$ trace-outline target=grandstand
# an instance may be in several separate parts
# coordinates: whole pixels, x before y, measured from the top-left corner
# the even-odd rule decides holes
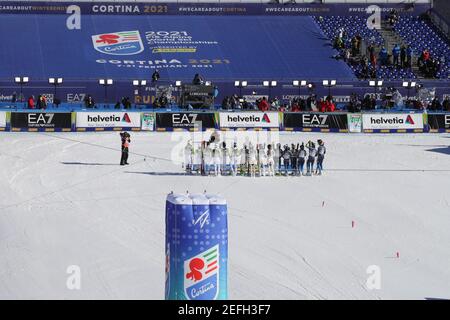
[[[410,94],[410,88],[402,88],[403,81],[413,81],[421,87],[433,89],[441,101],[448,94],[450,67],[450,46],[445,34],[447,17],[437,16],[430,1],[379,1],[381,23],[378,28],[370,29],[367,24],[370,12],[367,8],[374,1],[295,1],[225,1],[165,1],[137,2],[118,1],[113,5],[98,1],[83,1],[72,3],[82,11],[82,27],[73,29],[67,26],[69,16],[66,12],[69,2],[53,1],[38,4],[34,1],[14,2],[3,0],[0,13],[0,35],[9,41],[0,49],[0,107],[23,108],[26,97],[44,94],[51,103],[55,98],[61,107],[81,108],[83,98],[89,94],[97,103],[113,105],[126,97],[146,108],[151,108],[158,91],[155,85],[171,87],[173,108],[179,104],[180,88],[176,84],[190,84],[196,72],[218,89],[215,96],[215,106],[219,108],[224,98],[238,93],[246,96],[254,94],[277,97],[287,103],[295,95],[304,97],[313,93],[320,97],[328,95],[330,88],[322,85],[324,80],[337,80],[337,85],[331,90],[340,108],[345,108],[351,94],[358,94],[361,98],[374,91],[369,85],[369,79],[382,79],[384,88],[397,88],[402,95]],[[392,66],[392,59],[385,65],[369,60],[368,47],[373,44],[377,58],[383,45],[390,55],[395,44],[410,46],[413,52],[411,67]],[[150,79],[155,69],[162,75],[157,84],[134,87],[132,80]],[[362,46],[349,60],[346,56],[354,36],[362,37]],[[427,68],[419,63],[421,53],[427,48],[436,67]],[[345,35],[343,47],[337,49],[333,43],[343,30]],[[387,19],[393,10],[398,17],[394,24],[388,24]],[[111,79],[114,83],[108,87],[99,84],[99,79]],[[63,78],[62,84],[48,84],[48,78]],[[293,84],[302,80],[311,85],[302,89]],[[27,83],[13,82],[17,77],[28,77]],[[245,81],[246,87],[235,88],[235,81]],[[120,40],[116,45],[108,36]],[[439,6],[441,1],[435,1],[434,6]],[[438,18],[439,24],[433,24]]]

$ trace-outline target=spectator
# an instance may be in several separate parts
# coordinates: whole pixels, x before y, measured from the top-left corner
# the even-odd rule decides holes
[[[361,106],[363,110],[371,110],[375,109],[376,105],[376,100],[374,96],[370,94],[366,94],[364,97],[363,101]]]
[[[271,108],[270,109],[274,111],[278,111],[280,108],[280,102],[276,96],[272,101],[270,105]]]
[[[204,79],[200,76],[201,75],[197,73],[197,75],[196,73],[192,82],[195,85],[203,85],[204,83]]]
[[[84,100],[85,107],[88,108],[93,108],[95,107],[95,103],[91,95],[87,95]]]
[[[360,45],[357,36],[353,36],[351,44],[352,44],[351,49],[351,55],[354,57],[358,55],[359,53],[359,49]]]
[[[317,108],[317,103],[316,96],[313,94],[312,94],[307,98],[306,105],[306,111],[318,111]]]
[[[347,107],[348,111],[351,112],[360,112],[362,108],[361,102],[358,97],[357,94],[353,93],[352,93],[350,97],[350,101]]]
[[[230,99],[227,95],[226,98],[225,96],[222,102],[222,109],[227,110],[231,109],[231,104]]]
[[[450,112],[450,96],[447,96],[443,102],[442,106],[444,111],[446,111]]]
[[[384,66],[388,64],[388,54],[387,49],[383,46],[379,53],[379,56],[380,64]],[[372,64],[375,65],[377,64]]]
[[[121,101],[121,103],[125,109],[127,109],[131,108],[131,104],[130,99],[129,97],[123,97]]]
[[[45,110],[47,106],[47,102],[45,96],[41,95],[39,95],[38,98],[37,107],[38,109],[42,109]]]
[[[325,111],[328,112],[334,112],[336,109],[335,105],[332,100],[332,97],[330,96],[328,96],[325,103],[326,107]]]
[[[269,110],[270,107],[268,102],[267,101],[266,97],[263,97],[258,104],[258,108],[259,110],[264,112]]]
[[[321,98],[319,102],[319,111],[322,112],[326,112],[327,106],[327,105],[323,98]]]
[[[376,66],[377,63],[376,58],[375,52],[375,48],[373,44],[370,44],[368,48],[369,55],[369,59],[372,66]]]
[[[400,44],[396,44],[392,50],[393,61],[393,65],[397,67],[399,64],[399,58],[401,50],[401,49],[399,45]]]
[[[400,62],[401,68],[406,68],[407,64],[406,63],[406,48],[403,44],[400,50]]]
[[[406,49],[406,64],[408,68],[411,68],[412,66],[412,56],[413,52],[412,48],[408,45]]]
[[[35,109],[35,101],[34,96],[30,96],[28,99],[27,105],[28,109]]]
[[[160,75],[158,69],[157,69],[153,72],[152,77],[152,83],[154,83],[158,81],[160,79]]]
[[[432,101],[429,106],[429,109],[433,111],[437,111],[442,109],[442,106],[438,98],[436,96]]]
[[[291,112],[300,112],[301,110],[298,102],[296,101],[294,101],[291,106]]]

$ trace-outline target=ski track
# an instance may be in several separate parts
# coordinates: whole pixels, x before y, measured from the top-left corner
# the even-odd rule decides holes
[[[450,154],[426,151],[449,144],[449,134],[350,135],[346,134],[280,133],[281,144],[322,138],[328,146],[324,169],[333,168],[321,177],[267,177],[259,178],[237,177],[200,177],[169,175],[181,172],[181,165],[163,160],[171,158],[171,150],[179,143],[180,133],[174,133],[178,139],[171,139],[171,133],[132,133],[130,167],[115,166],[120,155],[117,133],[60,133],[52,135],[33,133],[1,133],[0,141],[8,152],[0,155],[0,299],[164,299],[164,235],[165,195],[170,192],[215,192],[224,195],[228,202],[229,218],[229,294],[232,299],[422,299],[426,297],[450,298],[450,256],[447,248],[450,241],[449,187],[450,183]],[[66,289],[66,267],[78,264],[82,271],[82,290],[76,291]],[[365,284],[368,277],[365,269],[372,264],[381,266],[382,290],[369,290]],[[396,250],[400,252],[400,259],[394,258]],[[351,228],[351,220],[356,221],[356,228]],[[150,172],[170,174],[155,175]]]

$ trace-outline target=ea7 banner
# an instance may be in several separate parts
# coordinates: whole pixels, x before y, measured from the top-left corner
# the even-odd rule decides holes
[[[279,128],[280,122],[279,118],[280,114],[277,112],[220,112],[220,127],[223,128]]]
[[[69,130],[72,126],[71,113],[67,113],[35,112],[11,112],[11,127],[18,129],[26,129],[49,130],[58,130],[65,129]]]
[[[156,128],[167,128],[165,129],[182,128],[187,129],[196,127],[204,129],[216,127],[215,114],[211,113],[179,112],[181,113],[156,113]]]
[[[348,123],[346,114],[317,113],[284,113],[284,127],[302,130],[315,131],[327,130],[332,131],[348,130]]]
[[[412,129],[423,129],[423,116],[421,113],[407,114],[409,113],[401,114],[402,113],[394,114],[387,114],[384,113],[380,114],[363,114],[363,130],[387,130],[392,129],[397,130],[401,129],[405,130]]]
[[[443,132],[450,131],[450,114],[428,114],[428,125],[430,126],[430,130],[432,131],[436,131]]]
[[[141,128],[141,114],[137,112],[77,112],[76,119],[76,127],[79,128]]]

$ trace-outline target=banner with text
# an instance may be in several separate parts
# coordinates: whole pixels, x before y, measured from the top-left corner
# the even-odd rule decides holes
[[[27,129],[48,129],[52,130],[65,129],[72,129],[72,124],[71,113],[62,113],[40,112],[11,112],[11,118],[10,122],[12,128]]]
[[[166,3],[162,2],[154,3],[144,1],[128,2],[72,1],[74,2],[42,1],[0,1],[0,13],[19,14],[66,14],[70,5],[72,10],[76,10],[73,6],[79,8],[84,14],[107,15],[143,15],[147,16],[156,15],[300,15],[304,16],[349,15],[369,15],[374,9],[368,9],[367,4],[343,3],[336,4],[310,3],[300,3],[288,6],[281,3],[201,3],[182,1],[178,3]],[[420,14],[431,8],[430,4],[378,3],[376,9],[384,14],[394,9],[400,14]]]
[[[137,112],[77,112],[76,119],[76,124],[77,128],[141,128],[141,114]]]
[[[392,129],[396,130],[401,129],[423,129],[423,116],[421,113],[407,114],[386,114],[363,114],[363,130],[387,130]]]
[[[429,124],[431,130],[435,130],[443,132],[450,130],[450,114],[428,114],[428,126]]]
[[[220,112],[220,118],[219,122],[221,128],[279,128],[280,124],[280,114],[277,112]]]
[[[309,129],[312,131],[329,130],[331,131],[348,130],[347,114],[313,113],[284,113],[284,128],[305,129]]]
[[[193,128],[197,126],[203,129],[216,128],[215,113],[209,113],[181,112],[179,113],[156,113],[156,128],[160,128],[173,129],[177,128],[188,129]]]

